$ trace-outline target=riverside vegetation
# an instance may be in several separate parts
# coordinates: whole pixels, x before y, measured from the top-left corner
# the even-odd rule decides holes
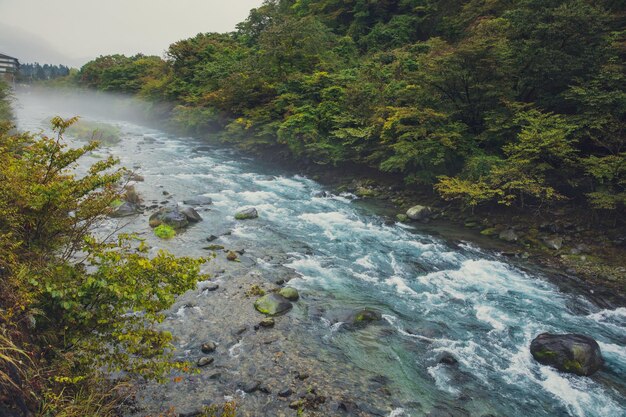
[[[612,0],[494,1],[388,0],[384,1],[272,0],[253,10],[232,34],[205,33],[170,45],[164,59],[154,56],[102,56],[88,63],[70,77],[73,84],[102,91],[129,93],[149,101],[169,127],[193,135],[215,137],[244,149],[302,161],[319,172],[343,173],[357,167],[391,180],[393,188],[402,183],[408,197],[382,191],[383,197],[393,199],[405,210],[417,199],[444,207],[456,220],[489,235],[503,234],[526,247],[521,250],[560,251],[557,262],[594,282],[606,282],[623,292],[623,271],[620,267],[625,238],[626,166],[625,18],[621,2]],[[352,188],[365,197],[380,196],[381,192],[361,178]]]
[[[0,229],[0,415],[83,416],[115,416],[123,399],[127,380],[131,378],[162,379],[175,369],[187,371],[186,363],[171,360],[172,335],[156,327],[164,318],[162,311],[171,305],[177,296],[194,287],[201,277],[200,266],[206,259],[177,258],[164,251],[148,256],[148,247],[135,236],[121,234],[114,242],[98,239],[91,232],[122,196],[122,169],[118,169],[114,158],[102,159],[92,165],[85,175],[78,177],[72,172],[78,161],[99,146],[95,141],[76,149],[67,149],[62,136],[77,120],[50,119],[55,136],[15,132],[11,127],[8,86],[0,83]],[[118,376],[111,379],[110,372],[116,372]]]

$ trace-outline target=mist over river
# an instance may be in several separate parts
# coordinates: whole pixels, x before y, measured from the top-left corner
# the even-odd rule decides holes
[[[218,236],[214,243],[244,251],[239,264],[228,263],[221,252],[207,268],[221,288],[212,294],[199,288],[182,297],[163,324],[178,338],[179,357],[197,360],[199,344],[212,337],[220,343],[213,373],[204,371],[179,384],[147,385],[142,400],[149,411],[173,404],[180,410],[234,397],[245,415],[296,415],[275,392],[298,383],[292,373],[307,368],[308,381],[328,398],[318,415],[448,416],[568,416],[613,417],[626,416],[626,308],[600,309],[579,294],[562,293],[545,275],[521,271],[501,257],[468,243],[450,242],[421,233],[408,224],[388,224],[376,210],[350,194],[334,194],[313,180],[190,137],[178,137],[126,118],[134,105],[102,96],[58,96],[19,89],[16,95],[17,127],[34,132],[44,128],[43,120],[53,115],[74,116],[115,125],[123,132],[121,143],[97,150],[85,162],[90,164],[111,153],[146,179],[134,186],[147,204],[164,200],[178,201],[201,194],[214,202],[199,214],[205,219],[167,242],[152,235],[147,219],[151,212],[121,220],[127,232],[138,232],[154,250],[164,248],[178,255],[208,256],[206,236]],[[530,341],[541,332],[588,334],[599,342],[606,362],[603,370],[589,378],[561,373],[534,361],[529,351]],[[259,283],[269,289],[281,278],[292,278],[288,283],[302,295],[290,313],[277,319],[276,327],[263,334],[251,328],[261,318],[244,295],[249,283]],[[341,321],[342,312],[368,307],[382,312],[383,322],[351,330]],[[255,206],[260,218],[243,222],[234,220],[235,211]],[[258,380],[272,387],[268,392],[242,390],[242,383]],[[121,222],[113,219],[102,225],[101,234],[114,230]],[[443,354],[451,354],[459,363],[452,365],[439,362]],[[247,325],[247,330],[238,334],[236,329]]]

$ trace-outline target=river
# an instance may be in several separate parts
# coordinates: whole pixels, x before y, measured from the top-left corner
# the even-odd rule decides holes
[[[223,289],[222,297],[241,295],[242,274],[270,286],[276,277],[292,275],[289,285],[299,289],[302,297],[266,346],[280,346],[276,351],[255,342],[252,328],[240,338],[223,329],[230,319],[237,326],[237,309],[200,290],[188,294],[172,311],[165,322],[180,339],[181,354],[195,359],[193,346],[202,340],[204,328],[214,326],[210,333],[221,339],[225,348],[221,374],[195,377],[179,386],[169,385],[165,393],[150,385],[150,397],[184,405],[216,395],[239,399],[244,415],[296,415],[270,393],[243,393],[236,381],[267,372],[262,358],[300,347],[299,361],[305,361],[313,377],[319,372],[322,384],[335,384],[327,389],[329,400],[345,394],[356,398],[354,415],[417,416],[574,416],[613,417],[626,416],[626,308],[602,310],[579,294],[563,293],[541,273],[524,272],[493,253],[467,243],[448,242],[402,224],[387,224],[375,209],[348,194],[317,197],[325,187],[308,178],[193,138],[179,137],[97,111],[98,105],[84,106],[65,98],[54,100],[30,91],[17,91],[17,125],[24,130],[42,130],[42,120],[53,115],[79,115],[119,126],[123,133],[122,143],[98,150],[87,163],[107,154],[118,156],[123,166],[134,167],[146,180],[135,186],[146,201],[164,200],[164,190],[176,200],[200,194],[214,199],[209,211],[199,211],[205,220],[170,241],[160,241],[149,233],[146,214],[130,220],[125,230],[135,231],[146,237],[155,250],[162,247],[180,255],[207,256],[205,236],[220,236],[214,243],[246,250],[235,268],[218,258],[210,269]],[[599,342],[606,362],[604,369],[590,378],[564,374],[534,362],[528,350],[531,339],[543,332],[589,334]],[[358,330],[349,330],[337,319],[342,311],[364,307],[375,308],[383,313],[383,323]],[[256,207],[261,217],[253,221],[236,222],[232,215],[242,207]],[[447,351],[459,361],[455,367],[439,363],[439,358]],[[249,320],[256,313],[247,306],[241,320]],[[118,224],[112,220],[101,227],[109,232]],[[285,385],[285,375],[280,374],[271,380]],[[253,358],[256,365],[243,364],[243,358]],[[229,320],[214,317],[221,314],[233,314]],[[330,407],[320,415],[336,415]],[[340,412],[351,413],[344,404]]]

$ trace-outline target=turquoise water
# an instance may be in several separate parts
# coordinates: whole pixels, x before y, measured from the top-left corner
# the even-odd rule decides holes
[[[210,220],[199,224],[175,240],[161,245],[179,254],[202,255],[200,239],[214,231],[217,223],[232,228],[232,240],[246,243],[246,252],[260,268],[276,268],[265,256],[268,252],[281,254],[281,265],[293,269],[298,277],[289,283],[308,295],[309,309],[301,331],[318,341],[321,349],[328,349],[330,357],[349,361],[364,372],[374,370],[388,379],[395,400],[393,416],[424,414],[435,406],[462,407],[465,411],[450,415],[547,416],[626,416],[626,348],[626,308],[602,311],[580,295],[562,293],[543,276],[523,272],[508,264],[506,260],[466,243],[456,245],[421,233],[403,224],[390,225],[350,194],[315,197],[324,187],[310,179],[255,162],[228,149],[212,148],[193,138],[181,138],[115,118],[106,121],[120,125],[125,137],[120,145],[100,151],[118,156],[124,166],[137,166],[147,182],[138,185],[139,191],[156,199],[162,188],[177,196],[207,195],[214,200]],[[563,374],[534,362],[528,350],[531,339],[541,332],[575,332],[590,335],[599,342],[606,361],[606,368],[589,379]],[[69,115],[60,103],[48,102],[37,96],[20,94],[17,122],[22,129],[40,129],[43,118],[59,113]],[[366,306],[383,312],[385,331],[375,328],[348,332],[332,312]],[[261,219],[251,222],[232,222],[234,212],[245,207],[257,207]],[[460,361],[457,368],[437,363],[443,352],[450,352]],[[99,119],[91,108],[86,116]],[[87,111],[76,107],[73,112]]]

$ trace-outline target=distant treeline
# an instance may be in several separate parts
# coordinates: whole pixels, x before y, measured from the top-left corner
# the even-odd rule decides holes
[[[44,64],[42,65],[36,62],[37,63],[32,63],[20,64],[18,75],[18,80],[24,82],[47,80],[51,80],[68,76],[70,73],[70,68],[63,65],[54,65]]]
[[[354,162],[401,174],[408,185],[430,185],[446,199],[457,200],[468,206],[497,204],[546,210],[560,201],[615,213],[623,212],[626,201],[626,22],[623,0],[382,0],[269,0],[251,12],[232,34],[206,33],[171,44],[165,59],[153,56],[103,56],[85,65],[77,76],[78,83],[100,90],[132,93],[153,101],[172,103],[170,122],[195,134],[209,131],[220,132],[223,139],[249,149],[279,147],[297,157],[322,164]]]

